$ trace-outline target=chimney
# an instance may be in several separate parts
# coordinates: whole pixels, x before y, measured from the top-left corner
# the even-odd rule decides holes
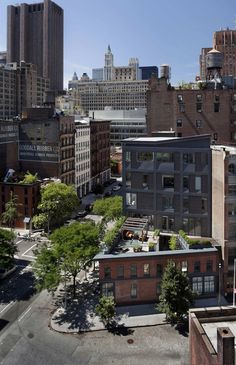
[[[229,328],[230,327],[218,327],[217,330],[217,349],[218,365],[235,365],[235,360],[234,341],[235,337]]]

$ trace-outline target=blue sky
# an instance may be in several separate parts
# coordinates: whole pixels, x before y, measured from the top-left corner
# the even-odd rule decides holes
[[[75,70],[79,77],[86,71],[91,77],[91,69],[104,66],[104,54],[109,43],[114,55],[114,62],[116,66],[127,65],[130,57],[138,57],[140,65],[160,65],[167,62],[171,67],[172,71],[171,83],[175,85],[183,80],[188,81],[194,80],[195,76],[199,73],[199,55],[202,47],[212,46],[213,31],[223,28],[236,28],[236,0],[200,0],[194,1],[186,0],[75,0],[56,0],[55,2],[64,9],[64,75],[65,86]],[[0,39],[0,50],[6,50],[6,25],[7,5],[13,5],[17,3],[9,0],[0,0],[0,22],[1,26]],[[40,1],[32,0],[28,3],[35,3]]]

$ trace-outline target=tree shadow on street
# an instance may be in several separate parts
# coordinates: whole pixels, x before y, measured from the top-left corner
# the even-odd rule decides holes
[[[71,295],[72,287],[68,287],[67,292],[68,297],[67,302],[67,306],[64,310],[58,311],[54,318],[57,324],[62,325],[68,322],[68,329],[73,329],[77,332],[91,329],[94,326],[95,308],[98,303],[98,297],[99,293],[98,286],[98,280],[91,277],[91,275],[87,275],[89,277],[82,282],[78,283],[77,287],[76,298],[71,300]],[[59,301],[64,299],[65,302],[65,297],[62,295],[58,297]]]
[[[119,323],[115,320],[114,319],[111,323],[107,324],[106,329],[107,327],[108,332],[112,333],[113,335],[122,336],[126,336],[130,335],[134,333],[134,330],[127,327],[122,323],[122,324]]]
[[[175,326],[175,330],[177,330],[179,334],[185,337],[188,337],[189,335],[189,324],[187,320],[186,321],[184,320],[183,322],[179,323],[178,322]]]

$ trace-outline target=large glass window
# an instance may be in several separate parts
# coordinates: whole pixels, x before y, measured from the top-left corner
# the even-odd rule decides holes
[[[126,178],[125,176],[126,180],[126,186],[127,188],[131,187],[131,173],[130,172],[126,172]]]
[[[207,293],[213,293],[215,290],[215,281],[214,276],[205,276],[204,279],[204,292]]]
[[[232,216],[236,215],[236,204],[229,204],[228,207],[228,215],[230,216],[234,215]]]
[[[229,188],[229,194],[232,195],[236,195],[236,185],[229,185],[229,186],[228,190]]]
[[[183,156],[183,160],[184,164],[194,164],[195,162],[195,155],[192,153],[184,153]]]
[[[192,289],[195,293],[200,294],[202,294],[203,289],[202,278],[203,277],[193,277],[192,280]]]
[[[153,152],[138,152],[137,155],[137,160],[140,161],[152,161],[153,159]]]
[[[163,196],[162,199],[162,210],[173,210],[173,196]]]
[[[194,272],[200,272],[200,261],[196,261],[194,264]]]
[[[212,260],[208,260],[206,264],[206,271],[208,272],[212,272],[213,270],[213,261]]]
[[[174,189],[174,176],[163,176],[162,179],[162,185],[163,189]]]
[[[173,162],[173,153],[167,153],[161,152],[157,152],[157,156],[156,154],[157,160],[159,162]]]
[[[102,295],[107,296],[107,297],[114,296],[114,284],[112,283],[106,283],[102,284]]]
[[[132,208],[136,208],[137,204],[137,197],[136,193],[126,193],[126,206],[128,206]]]
[[[183,176],[183,189],[184,191],[188,191],[189,189],[189,177],[187,176]]]

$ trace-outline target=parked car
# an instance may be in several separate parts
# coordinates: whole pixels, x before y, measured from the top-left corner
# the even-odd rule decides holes
[[[119,191],[121,188],[121,186],[117,185],[116,185],[111,189],[114,191]]]
[[[85,210],[78,212],[76,216],[77,219],[80,218],[86,217],[85,216],[89,213]]]
[[[14,266],[8,269],[4,268],[0,268],[0,279],[3,279],[15,271],[17,267],[15,264]]]

